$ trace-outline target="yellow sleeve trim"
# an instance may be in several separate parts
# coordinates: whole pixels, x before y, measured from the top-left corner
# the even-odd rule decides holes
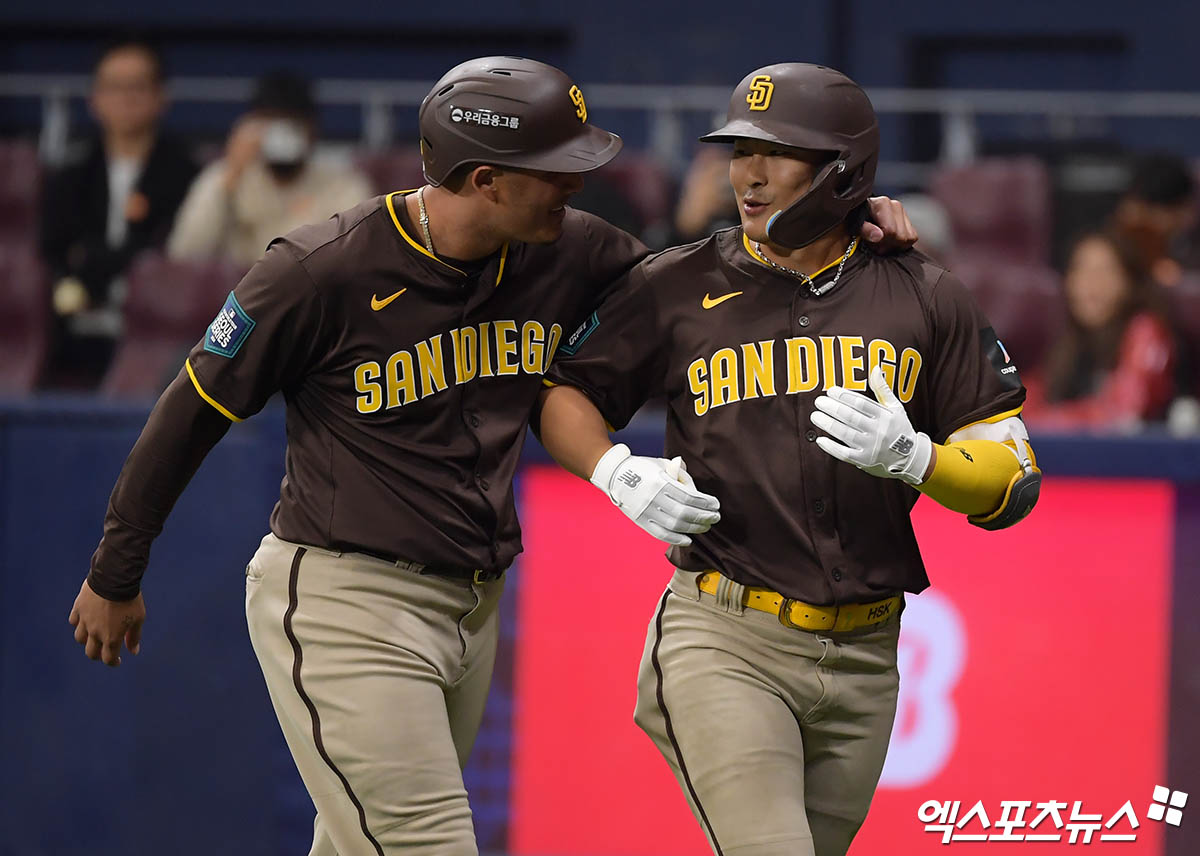
[[[240,422],[244,420],[236,416],[205,392],[198,380],[190,363],[190,357],[185,362],[185,367],[190,378],[197,392],[203,400],[209,404],[224,416],[234,422]]]
[[[542,382],[545,387],[552,388],[559,385],[547,379],[543,378]]]
[[[385,202],[394,224],[398,232],[407,243],[420,253],[465,277],[467,272],[447,263],[431,252],[422,244],[417,242],[403,230],[396,213],[393,201],[395,197],[399,195],[403,196],[415,192],[411,190],[393,192],[385,197]],[[499,280],[498,276],[497,285]]]

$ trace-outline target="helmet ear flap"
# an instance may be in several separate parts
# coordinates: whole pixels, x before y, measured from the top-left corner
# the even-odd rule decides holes
[[[865,179],[866,167],[866,163],[858,165],[856,168],[847,170],[839,175],[835,188],[835,195],[841,199],[853,193]]]
[[[840,198],[846,196],[854,187],[861,174],[861,168],[849,170],[844,159],[840,158],[835,161],[835,169],[832,177],[834,186],[834,195]]]
[[[847,172],[846,161],[839,157],[826,163],[817,171],[807,192],[789,206],[772,217],[767,225],[768,239],[781,246],[796,249],[806,246],[829,232],[841,222],[848,211],[842,191],[845,177],[854,175]]]

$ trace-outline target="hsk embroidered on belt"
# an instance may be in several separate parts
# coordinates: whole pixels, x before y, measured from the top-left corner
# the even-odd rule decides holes
[[[899,610],[902,600],[900,595],[869,603],[817,606],[786,597],[769,589],[757,587],[746,587],[742,598],[744,606],[778,616],[781,623],[788,627],[809,631],[823,631],[836,632],[853,630],[882,622],[890,618]],[[716,596],[722,576],[718,571],[710,571],[701,575],[698,580],[699,590],[708,594]]]

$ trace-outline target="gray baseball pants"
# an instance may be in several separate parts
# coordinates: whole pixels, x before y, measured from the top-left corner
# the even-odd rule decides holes
[[[635,721],[653,740],[671,768],[717,856],[843,856],[864,820],[884,763],[896,709],[898,689],[897,648],[900,625],[899,610],[882,622],[849,632],[815,633],[783,626],[775,615],[742,607],[742,586],[732,582],[717,597],[698,591],[698,573],[676,571],[652,618],[640,667]]]
[[[317,811],[311,856],[420,856],[476,856],[477,850],[462,771],[480,725],[496,652],[502,581],[478,583],[415,574],[378,558],[289,543],[269,534],[263,540],[246,571],[246,611],[250,634],[283,733]]]

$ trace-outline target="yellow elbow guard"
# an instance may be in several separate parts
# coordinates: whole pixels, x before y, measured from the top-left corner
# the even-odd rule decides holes
[[[1023,441],[965,440],[936,447],[934,471],[917,489],[949,509],[966,514],[970,523],[991,530],[1008,527],[1016,523],[1031,511],[1038,497],[1041,477],[1031,450]]]
[[[1029,458],[1025,458],[1019,471],[1010,480],[1001,504],[997,510],[987,515],[968,515],[968,522],[987,530],[998,530],[1014,525],[1028,515],[1036,504],[1039,497],[1042,474]]]

